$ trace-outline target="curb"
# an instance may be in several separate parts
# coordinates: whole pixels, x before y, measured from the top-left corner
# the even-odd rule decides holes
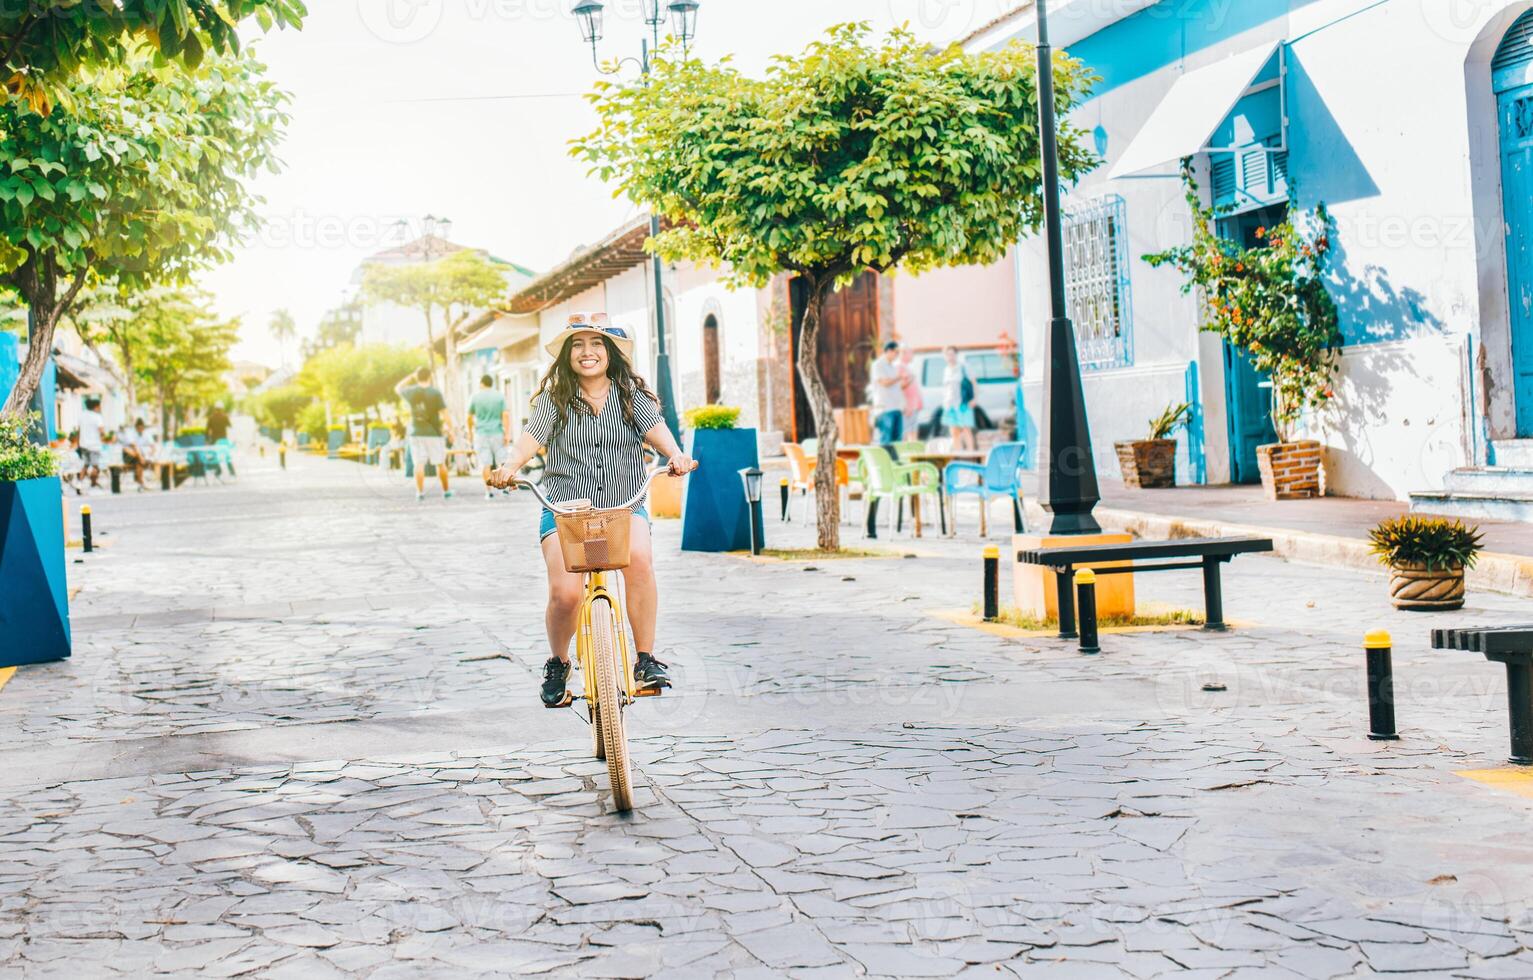
[[[1098,506],[1093,513],[1104,529],[1126,532],[1148,539],[1173,539],[1199,537],[1256,536],[1272,538],[1274,545],[1272,554],[1286,559],[1320,565],[1383,573],[1367,542],[1361,539],[1214,520],[1163,515]],[[1467,571],[1466,582],[1471,588],[1533,598],[1533,557],[1483,552],[1474,568]],[[1030,498],[1026,504],[1029,521],[1045,522],[1047,514]]]
[[[0,689],[3,689],[6,685],[14,676],[17,670],[16,666],[0,669]]]

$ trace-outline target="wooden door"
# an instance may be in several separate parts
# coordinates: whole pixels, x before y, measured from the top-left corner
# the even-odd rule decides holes
[[[705,403],[712,405],[719,404],[722,396],[718,321],[711,313],[705,320],[702,330],[705,397]]]
[[[877,275],[869,272],[863,274],[849,286],[826,297],[821,314],[817,363],[833,408],[846,409],[866,404],[871,365],[876,352],[878,338]],[[797,369],[799,342],[807,293],[802,280],[794,279],[790,288],[793,321],[794,437],[798,441],[815,436],[812,414]]]
[[[1501,122],[1502,176],[1506,240],[1507,280],[1517,437],[1533,437],[1533,84],[1499,93],[1499,105]]]

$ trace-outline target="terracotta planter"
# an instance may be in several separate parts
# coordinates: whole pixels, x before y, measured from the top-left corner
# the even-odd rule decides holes
[[[1452,610],[1462,608],[1465,598],[1465,580],[1463,567],[1431,570],[1418,563],[1405,563],[1390,568],[1390,596],[1394,607],[1402,609],[1435,610]]]
[[[1124,485],[1130,488],[1166,488],[1175,486],[1175,466],[1176,442],[1173,438],[1152,440],[1122,441],[1115,443]]]
[[[1258,462],[1263,485],[1269,498],[1275,500],[1307,499],[1320,496],[1322,446],[1317,440],[1301,440],[1292,442],[1268,444],[1257,447]]]

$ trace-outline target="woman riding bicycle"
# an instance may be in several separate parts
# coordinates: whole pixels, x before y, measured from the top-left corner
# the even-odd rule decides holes
[[[644,445],[648,444],[668,459],[671,475],[683,475],[696,467],[661,420],[659,400],[630,365],[633,345],[625,330],[609,325],[605,314],[574,314],[565,329],[545,346],[554,359],[532,401],[530,418],[512,448],[507,463],[489,477],[492,486],[513,487],[520,469],[542,449],[547,449],[542,488],[554,504],[584,498],[597,508],[618,506],[634,497],[645,485]],[[575,633],[583,594],[582,576],[566,570],[552,512],[542,511],[539,534],[550,586],[546,625],[551,655],[545,666],[540,696],[546,706],[564,702],[570,673],[569,644]],[[639,688],[669,687],[668,667],[653,657],[658,598],[653,568],[649,516],[642,502],[633,509],[629,564],[624,570],[628,614],[638,655],[633,677]]]

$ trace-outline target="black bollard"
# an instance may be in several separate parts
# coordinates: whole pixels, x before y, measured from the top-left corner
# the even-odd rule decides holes
[[[91,509],[89,505],[82,505],[80,512],[83,552],[90,554],[93,550]]]
[[[281,469],[286,470],[286,463],[287,447],[285,443],[279,446],[279,464]]]
[[[109,469],[110,479],[110,488],[112,494],[117,495],[121,494],[121,477],[122,471],[120,467],[114,466]]]
[[[996,622],[999,617],[999,547],[992,545],[985,548],[983,554],[983,617],[985,622]]]
[[[1386,630],[1375,630],[1366,635],[1364,644],[1366,656],[1367,688],[1369,707],[1369,739],[1377,741],[1395,740],[1399,738],[1396,727],[1392,670],[1392,638]]]
[[[1096,577],[1092,569],[1081,569],[1075,573],[1074,579],[1077,595],[1079,631],[1079,649],[1082,654],[1093,655],[1100,653],[1095,589]]]
[[[789,480],[785,478],[780,481],[781,522],[790,522],[790,508],[789,503],[790,497]]]

